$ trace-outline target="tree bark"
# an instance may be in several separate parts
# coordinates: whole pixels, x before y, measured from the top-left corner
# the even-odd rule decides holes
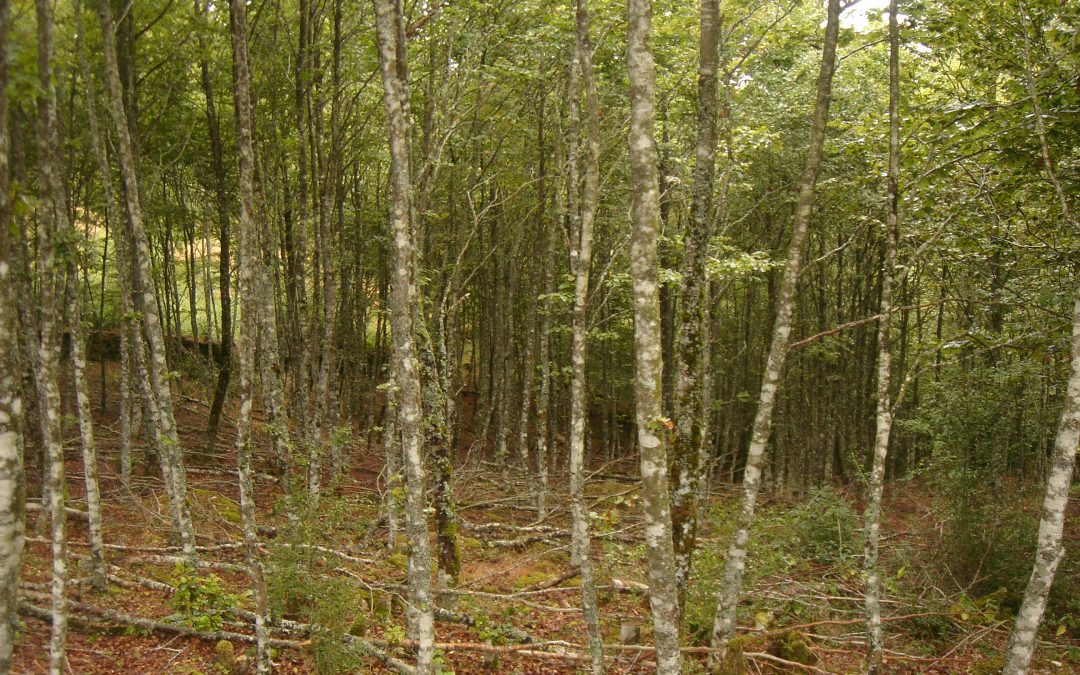
[[[636,419],[642,481],[642,496],[649,567],[649,595],[657,657],[657,672],[667,675],[680,673],[678,614],[668,475],[667,437],[671,423],[663,414],[661,318],[659,300],[657,245],[660,220],[659,206],[660,198],[655,137],[655,66],[649,42],[651,31],[651,0],[628,0],[628,61],[630,91],[629,151],[633,197],[631,215],[633,225],[630,256],[634,309],[636,375],[635,379]]]
[[[397,426],[402,442],[406,490],[405,519],[409,550],[408,573],[411,606],[409,614],[410,629],[418,642],[417,671],[422,674],[432,672],[434,651],[434,630],[431,588],[431,560],[427,526],[422,429],[421,387],[414,321],[418,299],[416,283],[416,253],[412,220],[412,190],[409,148],[409,133],[406,48],[400,5],[396,0],[375,0],[377,41],[386,115],[391,166],[392,199],[389,213],[394,255],[390,301],[390,308],[397,409]]]
[[[255,213],[255,154],[253,132],[253,118],[247,36],[246,6],[243,0],[230,0],[235,110],[237,122],[237,143],[240,171],[240,290],[246,304],[242,313],[242,326],[238,338],[240,357],[240,408],[237,418],[237,438],[236,442],[241,513],[246,559],[253,586],[255,602],[255,629],[257,641],[257,673],[271,672],[269,641],[267,590],[258,549],[257,528],[252,477],[251,446],[251,413],[254,396],[255,354],[257,319],[259,312],[255,305],[266,300],[257,288],[258,264]]]
[[[232,322],[230,245],[230,221],[222,140],[214,96],[205,41],[200,32],[199,40],[201,84],[206,103],[205,112],[211,148],[211,160],[214,176],[214,186],[217,209],[219,248],[219,267],[218,271],[221,313],[220,349],[217,360],[218,371],[206,427],[206,452],[212,452],[216,444],[218,429],[231,375],[231,359],[233,335]],[[196,0],[195,12],[200,21],[205,21],[206,6],[200,7]]]
[[[703,392],[705,337],[705,262],[710,232],[718,134],[717,115],[717,90],[720,32],[719,0],[701,0],[698,75],[697,136],[693,177],[691,218],[684,236],[684,266],[675,378],[675,432],[672,453],[672,525],[680,615],[684,606],[697,530],[697,504],[702,470],[700,450],[705,413]]]
[[[1074,307],[1070,361],[1070,373],[1064,407],[1059,422],[1049,471],[1039,527],[1037,550],[1033,567],[1008,645],[1003,675],[1020,675],[1026,673],[1037,643],[1037,634],[1057,568],[1066,553],[1062,541],[1070,488],[1075,467],[1077,446],[1080,441],[1080,292],[1078,292]],[[1076,232],[1078,223],[1073,219],[1066,191],[1054,167],[1037,88],[1031,52],[1030,23],[1026,9],[1021,8],[1024,44],[1023,48],[1027,91],[1032,104],[1036,131],[1039,139],[1044,169],[1054,188],[1066,226]]]
[[[85,337],[81,322],[77,264],[73,256],[67,263],[67,291],[69,312],[68,325],[70,338],[72,375],[75,390],[84,468],[84,481],[86,492],[92,585],[99,591],[107,586],[102,522],[101,497],[98,477],[97,454],[93,425],[91,397],[87,373]],[[70,237],[79,236],[71,227]]]
[[[59,386],[60,328],[58,320],[61,289],[55,258],[60,236],[67,233],[69,226],[61,169],[59,128],[53,68],[54,51],[52,6],[48,0],[37,0],[35,4],[37,24],[39,90],[38,95],[37,146],[41,218],[37,232],[40,303],[39,324],[41,335],[37,353],[36,374],[42,439],[47,465],[45,492],[48,498],[48,512],[51,523],[52,575],[52,624],[49,665],[51,675],[62,675],[66,670],[67,601],[66,597],[67,557],[65,495],[65,471]]]
[[[10,195],[10,145],[8,111],[8,70],[10,5],[8,0],[0,0],[0,673],[11,672],[13,647],[17,633],[18,582],[25,541],[25,478],[23,468],[22,401],[19,377],[17,300],[13,280],[13,261],[14,249]]]
[[[884,648],[881,620],[881,588],[878,567],[878,556],[882,497],[892,422],[892,412],[890,399],[891,363],[891,320],[894,272],[897,253],[899,218],[900,123],[899,110],[899,32],[897,14],[897,0],[891,0],[889,7],[889,142],[885,254],[882,273],[878,328],[876,435],[867,504],[864,517],[864,570],[868,649],[867,672],[873,675],[881,671]]]
[[[712,643],[719,651],[710,656],[710,664],[714,666],[723,660],[726,648],[736,628],[736,612],[746,560],[746,551],[758,493],[760,488],[763,463],[771,432],[776,395],[788,349],[796,291],[804,247],[812,211],[814,193],[821,163],[830,102],[833,75],[835,70],[840,8],[839,0],[829,0],[821,64],[817,84],[817,96],[812,118],[811,133],[806,163],[800,184],[786,266],[776,305],[776,316],[743,477],[743,495],[741,507],[726,558],[714,622]]]
[[[114,22],[109,0],[99,0],[99,19],[102,26],[106,89],[116,142],[132,252],[135,258],[133,268],[137,303],[150,352],[149,377],[157,412],[155,433],[170,507],[172,524],[188,557],[195,558],[195,536],[186,499],[186,484],[182,453],[175,422],[164,338],[159,320],[157,300],[150,268],[149,246],[143,220],[134,150],[124,106],[123,94],[117,62]]]
[[[599,106],[593,70],[587,0],[575,0],[576,40],[570,75],[569,102],[570,134],[568,170],[568,203],[574,239],[570,257],[575,279],[571,348],[570,456],[569,463],[572,522],[572,563],[578,566],[581,578],[582,606],[588,634],[592,670],[595,675],[601,675],[605,670],[602,641],[590,549],[589,516],[584,493],[587,408],[587,320],[594,223],[599,199],[599,157],[600,149]],[[581,104],[582,99],[584,103],[585,129],[582,135]]]

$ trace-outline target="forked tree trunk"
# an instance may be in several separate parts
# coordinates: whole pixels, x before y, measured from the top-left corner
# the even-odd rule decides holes
[[[159,319],[157,299],[150,267],[149,244],[144,226],[134,149],[124,108],[123,94],[117,62],[114,22],[109,0],[99,0],[99,18],[102,28],[107,98],[115,136],[131,246],[137,306],[142,315],[142,323],[150,353],[149,376],[157,414],[155,436],[158,441],[158,451],[170,507],[171,520],[186,557],[195,558],[195,538],[186,496],[186,482],[181,448],[176,428],[166,355],[166,344]]]
[[[1057,568],[1065,554],[1062,538],[1080,433],[1080,291],[1074,305],[1069,377],[1064,408],[1061,414],[1049,471],[1039,527],[1037,550],[1033,567],[1008,645],[1003,675],[1023,675],[1027,670],[1037,642],[1037,634]],[[1043,165],[1055,190],[1066,226],[1076,232],[1078,224],[1072,216],[1066,191],[1054,167],[1036,84],[1029,32],[1031,27],[1026,9],[1020,8],[1024,35],[1023,53],[1026,71],[1026,87],[1033,109],[1036,130],[1040,143]]]
[[[19,575],[25,540],[25,478],[23,470],[22,403],[19,377],[17,299],[13,282],[13,265],[14,245],[11,229],[11,206],[9,202],[9,156],[10,144],[8,120],[8,23],[10,19],[10,0],[0,0],[0,673],[11,672],[13,648],[18,628],[17,608]]]
[[[657,243],[660,221],[660,198],[655,137],[655,66],[649,42],[651,31],[651,0],[628,0],[628,62],[630,90],[629,152],[633,195],[631,216],[633,225],[630,258],[633,291],[636,375],[635,380],[636,418],[642,480],[642,496],[649,567],[649,591],[658,674],[673,675],[680,672],[678,613],[668,475],[667,438],[671,422],[663,416],[661,315],[659,300]]]
[[[238,338],[240,357],[240,390],[241,404],[237,419],[237,452],[240,504],[246,559],[253,586],[255,602],[255,628],[257,644],[257,672],[269,673],[271,669],[269,642],[267,591],[258,546],[251,459],[251,414],[254,396],[256,330],[259,311],[255,305],[265,301],[265,296],[257,292],[258,256],[255,215],[255,158],[249,63],[247,39],[246,7],[243,0],[232,0],[230,4],[231,34],[233,61],[235,111],[237,122],[237,147],[240,160],[240,290],[245,302],[242,314],[242,326]]]
[[[39,326],[41,333],[37,354],[36,373],[42,440],[46,458],[46,491],[51,532],[52,566],[52,624],[49,665],[51,675],[62,675],[66,670],[67,602],[66,598],[67,560],[64,453],[61,423],[61,404],[58,384],[60,348],[59,306],[62,286],[56,263],[57,240],[69,227],[60,163],[61,150],[53,69],[53,18],[50,0],[36,0],[38,55],[38,102],[37,146],[41,219],[38,225],[38,267],[40,298]],[[47,512],[43,503],[42,516]]]
[[[576,38],[570,73],[569,104],[570,136],[568,170],[568,203],[574,239],[570,257],[575,277],[571,349],[570,456],[569,463],[572,522],[572,563],[578,566],[581,578],[582,606],[589,639],[590,656],[594,675],[601,675],[605,671],[602,641],[590,549],[589,516],[584,494],[585,470],[585,427],[587,419],[587,318],[594,223],[598,204],[600,135],[598,99],[594,79],[589,31],[589,12],[584,0],[575,0]],[[581,100],[585,103],[585,129],[582,135]],[[579,182],[579,166],[583,175]]]
[[[409,542],[408,580],[411,607],[409,613],[410,631],[418,642],[417,671],[423,675],[432,671],[434,651],[434,629],[431,584],[431,560],[427,526],[422,428],[421,388],[414,319],[419,298],[416,283],[416,254],[412,221],[412,191],[409,149],[409,133],[406,47],[400,5],[394,0],[376,0],[376,29],[390,152],[392,197],[389,215],[394,254],[390,298],[390,309],[397,408],[397,424],[402,444],[406,488],[405,503],[406,536]]]
[[[706,289],[705,262],[709,237],[717,142],[717,91],[720,25],[719,0],[700,0],[700,17],[697,117],[697,136],[693,177],[691,217],[684,236],[684,270],[675,369],[675,432],[672,450],[672,526],[680,616],[684,607],[693,551],[696,544],[698,501],[702,470],[700,449],[706,412],[703,395],[703,355],[707,348],[704,297]]]
[[[776,395],[788,349],[796,291],[804,247],[812,210],[814,193],[821,163],[835,67],[840,8],[839,0],[829,0],[822,57],[817,84],[817,96],[812,118],[811,133],[806,163],[800,183],[786,265],[776,307],[776,316],[744,472],[742,503],[726,558],[719,593],[712,637],[713,647],[719,650],[710,656],[710,664],[717,665],[724,657],[726,648],[736,628],[736,610],[746,563],[747,545],[760,485],[765,453],[771,433]]]
[[[878,556],[882,497],[887,456],[892,424],[892,411],[890,397],[891,365],[891,318],[894,272],[897,250],[899,219],[899,196],[898,187],[900,159],[899,76],[899,32],[897,14],[897,0],[891,0],[889,8],[889,148],[887,198],[886,246],[882,275],[878,330],[878,341],[876,435],[868,498],[864,519],[864,569],[868,651],[867,672],[873,675],[881,671],[884,648],[881,620],[881,587],[878,566]]]

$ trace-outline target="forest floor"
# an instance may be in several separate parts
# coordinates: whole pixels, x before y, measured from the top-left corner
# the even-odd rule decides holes
[[[85,519],[69,517],[73,613],[67,648],[71,673],[219,674],[242,673],[252,645],[233,636],[226,640],[189,634],[195,629],[251,633],[238,611],[252,607],[243,560],[233,453],[234,428],[223,420],[216,456],[188,468],[189,498],[202,552],[197,572],[176,565],[160,475],[137,475],[130,494],[120,487],[116,467],[118,427],[116,397],[111,393],[96,422],[111,584],[98,592],[85,583],[88,550]],[[435,624],[443,672],[572,673],[587,665],[578,580],[569,573],[569,518],[562,475],[553,476],[550,516],[537,523],[530,482],[519,476],[506,483],[492,465],[472,460],[458,467],[454,484],[461,525],[462,569],[456,592],[440,597],[447,612]],[[358,640],[410,662],[403,629],[404,553],[386,550],[386,528],[379,515],[383,451],[360,440],[346,446],[353,460],[349,473],[307,518],[292,521],[284,514],[297,503],[272,476],[258,474],[256,487],[271,603],[276,615],[318,627],[306,632],[273,631],[275,637],[294,641],[274,651],[277,673],[388,672],[382,662],[362,654]],[[765,500],[756,524],[740,621],[740,642],[749,672],[859,673],[864,645],[856,498],[827,489],[796,502],[777,497]],[[885,604],[888,673],[996,673],[1012,620],[1001,592],[980,596],[957,582],[946,587],[935,547],[943,528],[926,485],[894,484],[887,495],[882,560],[888,595]],[[644,646],[650,643],[645,561],[633,460],[596,467],[588,486],[605,645],[611,673],[652,672],[652,654],[646,647],[617,644],[637,624]],[[701,645],[707,645],[713,602],[737,491],[728,485],[715,487],[701,532],[685,619],[688,672],[704,672]],[[51,555],[46,532],[36,528],[36,511],[29,512],[23,603],[47,609]],[[1074,623],[1048,627],[1032,672],[1080,672],[1080,637]],[[15,656],[15,673],[46,673],[50,625],[26,610]],[[207,410],[196,391],[187,391],[177,413],[184,448],[201,447]],[[76,427],[68,424],[68,506],[85,511],[83,476]],[[102,609],[161,623],[138,626],[121,617],[101,618]],[[185,606],[172,597],[178,585],[193,599]],[[36,498],[40,484],[31,474],[29,495]],[[1075,511],[1068,536],[1078,537]],[[27,471],[39,471],[31,458]]]

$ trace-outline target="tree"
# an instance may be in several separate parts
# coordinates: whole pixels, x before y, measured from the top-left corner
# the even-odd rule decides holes
[[[51,527],[52,573],[52,625],[49,666],[52,675],[61,675],[66,671],[67,605],[66,593],[68,556],[66,532],[64,448],[62,434],[59,383],[60,336],[59,318],[62,274],[57,270],[56,253],[66,251],[62,241],[70,234],[60,162],[60,145],[56,90],[53,71],[54,51],[54,30],[52,9],[48,0],[39,0],[35,3],[37,24],[38,52],[37,64],[39,85],[37,131],[38,171],[42,218],[38,228],[38,269],[40,293],[39,326],[42,340],[37,351],[36,375],[42,438],[48,467],[45,482],[48,510],[42,508],[42,518],[47,512]]]
[[[705,322],[705,300],[706,286],[705,259],[710,235],[715,174],[718,118],[717,91],[721,22],[718,0],[701,0],[700,5],[700,32],[698,54],[697,122],[692,194],[691,218],[684,234],[685,255],[679,326],[675,389],[675,433],[672,448],[672,526],[680,614],[684,605],[696,535],[703,434],[707,414],[703,392],[705,372],[703,356],[708,346]]]
[[[657,247],[660,212],[660,192],[654,134],[655,116],[655,66],[649,43],[653,10],[650,0],[630,0],[628,7],[628,55],[631,109],[629,137],[629,151],[633,192],[630,264],[633,281],[636,420],[642,482],[642,502],[649,567],[649,594],[659,673],[671,674],[680,673],[678,612],[668,476],[667,437],[671,423],[663,414],[662,372]]]
[[[877,395],[876,434],[865,515],[864,535],[865,539],[864,570],[868,639],[868,673],[880,672],[884,648],[881,624],[880,596],[881,592],[878,565],[878,551],[882,497],[892,421],[892,412],[890,400],[892,297],[899,223],[900,123],[899,106],[899,32],[897,16],[897,0],[891,0],[889,8],[889,146],[887,192],[887,214],[878,331]]]
[[[411,630],[418,642],[417,671],[425,673],[432,671],[434,634],[431,586],[431,562],[427,528],[424,464],[421,421],[422,413],[420,371],[416,350],[416,330],[414,324],[418,297],[416,285],[416,256],[412,215],[412,190],[409,148],[409,102],[407,86],[407,47],[400,6],[395,0],[376,0],[376,27],[380,69],[383,87],[391,165],[391,187],[390,220],[394,259],[390,298],[391,328],[393,335],[392,380],[396,389],[396,427],[401,437],[406,481],[405,521],[409,544],[408,577],[411,605],[409,617]]]
[[[240,296],[245,298],[241,330],[238,337],[240,356],[240,384],[241,404],[237,419],[237,454],[240,503],[246,557],[255,597],[255,627],[257,642],[257,669],[259,673],[269,673],[271,669],[269,638],[267,592],[258,546],[251,457],[251,414],[254,396],[255,356],[257,317],[267,309],[258,307],[273,301],[263,291],[256,279],[259,273],[257,242],[256,238],[255,159],[252,123],[253,119],[247,37],[246,7],[242,0],[232,0],[230,4],[231,34],[234,69],[234,95],[237,124],[237,146],[240,157]]]
[[[8,97],[8,70],[10,6],[8,0],[0,0],[0,673],[9,673],[12,667],[11,659],[17,630],[18,583],[25,539],[25,479],[23,468],[22,403],[18,375],[18,361],[16,296],[12,277],[14,268],[11,204],[9,200],[10,180]]]
[[[175,422],[164,338],[159,320],[157,297],[150,268],[150,252],[144,224],[134,148],[124,104],[123,92],[117,58],[114,21],[109,0],[99,0],[98,12],[103,39],[106,91],[109,112],[115,136],[125,208],[127,232],[134,260],[132,265],[136,304],[142,315],[142,324],[150,353],[149,382],[153,397],[153,429],[159,452],[173,526],[187,557],[195,557],[195,538],[186,496],[186,481],[182,454]]]
[[[831,96],[832,81],[836,65],[836,51],[839,29],[840,4],[838,0],[829,0],[827,18],[808,153],[800,184],[787,260],[777,302],[771,341],[743,477],[742,503],[725,561],[724,575],[718,599],[712,638],[713,646],[719,650],[710,656],[710,663],[715,664],[724,659],[724,651],[736,628],[736,610],[746,562],[746,550],[761,480],[762,466],[772,429],[773,413],[779,382],[788,350],[796,292],[806,237],[811,217],[815,188],[821,164]]]
[[[570,429],[570,494],[573,524],[572,561],[578,565],[582,583],[582,605],[588,633],[594,675],[601,675],[605,669],[591,557],[588,510],[585,503],[584,486],[586,399],[587,317],[594,223],[598,203],[600,135],[599,106],[593,70],[587,0],[575,0],[575,45],[571,66],[569,100],[569,116],[570,130],[568,168],[568,202],[574,242],[570,255],[575,281],[572,321]],[[585,132],[582,138],[580,102],[583,98],[585,106]],[[579,183],[579,158],[583,175],[583,182]]]
[[[1038,533],[1038,545],[1034,564],[1008,644],[1003,671],[1004,675],[1019,675],[1026,672],[1035,649],[1037,633],[1057,568],[1064,557],[1062,537],[1080,434],[1080,293],[1078,293],[1073,310],[1069,376],[1064,405],[1059,421],[1049,468]],[[1025,84],[1032,108],[1043,168],[1052,185],[1059,204],[1063,221],[1072,231],[1078,231],[1078,225],[1072,215],[1067,194],[1054,166],[1036,83],[1029,32],[1030,20],[1027,7],[1021,7]]]

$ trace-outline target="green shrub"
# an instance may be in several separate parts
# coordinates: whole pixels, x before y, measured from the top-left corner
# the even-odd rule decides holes
[[[833,563],[846,561],[863,548],[858,533],[859,517],[842,495],[828,487],[816,487],[810,491],[808,500],[795,509],[792,515],[796,533],[796,554],[805,559],[820,563]]]
[[[172,582],[176,589],[170,599],[170,604],[180,621],[196,630],[211,631],[220,630],[225,619],[231,617],[244,597],[251,594],[232,594],[227,592],[224,582],[216,575],[200,575],[195,568],[180,563],[176,566]]]

